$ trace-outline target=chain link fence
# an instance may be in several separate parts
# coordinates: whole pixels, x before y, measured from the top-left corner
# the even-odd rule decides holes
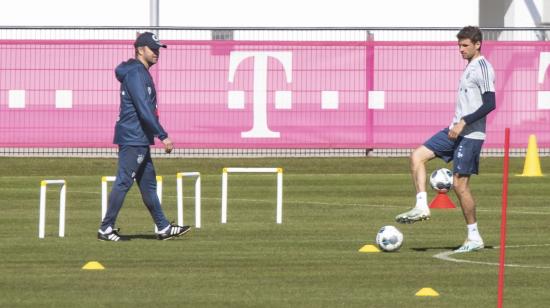
[[[427,136],[448,123],[454,112],[454,98],[463,63],[459,58],[456,46],[457,28],[184,28],[162,27],[150,28],[120,27],[5,27],[0,27],[0,46],[4,52],[0,69],[0,156],[71,156],[116,157],[117,147],[110,144],[118,111],[118,82],[114,79],[113,68],[133,55],[132,43],[138,33],[151,30],[170,46],[156,68],[151,70],[159,95],[161,119],[178,147],[173,155],[165,155],[159,147],[152,150],[157,157],[358,156],[406,156],[416,144],[421,144]],[[483,30],[488,59],[496,64],[497,75],[518,72],[496,94],[507,96],[497,108],[494,120],[500,128],[508,123],[520,141],[513,143],[512,156],[524,156],[528,134],[538,135],[540,155],[550,156],[550,118],[548,110],[534,108],[538,93],[550,88],[536,56],[550,50],[547,42],[550,28],[488,28]],[[293,85],[272,74],[267,87],[269,121],[279,124],[269,129],[297,129],[299,124],[314,122],[316,126],[300,127],[309,134],[292,135],[279,144],[270,141],[252,143],[227,142],[252,125],[248,109],[239,112],[227,108],[228,74],[231,51],[261,52],[265,50],[293,51]],[[315,106],[323,87],[338,93],[340,106],[350,105],[343,118],[334,111],[324,111]],[[497,133],[488,133],[493,136],[482,153],[486,156],[502,156]],[[277,94],[276,87],[286,88],[290,93],[285,106],[292,111],[277,111],[275,107]],[[386,101],[383,110],[369,106],[374,100],[369,93],[382,91]],[[269,61],[268,68],[283,74],[285,69]],[[253,100],[253,89],[245,89],[243,94],[248,101]],[[244,124],[226,125],[236,118],[245,119]],[[243,62],[244,70],[252,71],[255,66]],[[212,118],[215,123],[207,127],[202,123]],[[243,74],[250,86],[253,78]],[[182,105],[193,105],[193,109],[181,109]],[[320,135],[310,134],[316,128]],[[270,118],[276,111],[279,118]]]

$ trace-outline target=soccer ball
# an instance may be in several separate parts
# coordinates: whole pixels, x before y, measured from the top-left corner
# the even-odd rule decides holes
[[[382,227],[378,232],[376,238],[376,242],[379,248],[384,251],[389,252],[396,251],[402,246],[403,242],[403,235],[396,227],[389,225]]]
[[[431,176],[430,177],[430,184],[433,189],[440,192],[447,192],[452,189],[453,181],[453,176],[452,172],[448,169],[444,168],[439,168],[432,172]]]

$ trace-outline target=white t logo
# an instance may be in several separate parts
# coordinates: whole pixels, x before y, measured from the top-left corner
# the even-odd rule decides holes
[[[283,51],[282,52],[242,51],[231,52],[230,59],[229,82],[233,82],[237,68],[242,61],[250,57],[254,58],[253,81],[253,125],[251,130],[241,133],[241,137],[246,138],[279,138],[280,132],[275,132],[270,130],[267,124],[267,72],[268,56],[277,59],[282,65],[288,82],[292,82],[292,53]],[[229,108],[244,108],[244,91],[230,91],[228,94],[228,102]],[[285,102],[282,108],[286,109],[290,108],[290,93],[286,91],[280,91],[284,94],[280,96]]]

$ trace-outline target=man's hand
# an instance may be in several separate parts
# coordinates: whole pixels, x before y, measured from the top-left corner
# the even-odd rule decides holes
[[[165,151],[167,153],[171,153],[174,147],[174,146],[171,140],[168,137],[161,141],[164,145]]]
[[[466,122],[462,119],[457,123],[450,129],[448,134],[448,138],[452,140],[456,140],[460,134],[463,130],[466,125]]]

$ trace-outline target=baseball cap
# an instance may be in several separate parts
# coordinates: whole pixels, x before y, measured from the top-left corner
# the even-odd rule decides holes
[[[156,35],[156,34],[149,32],[144,32],[138,36],[134,44],[134,47],[138,47],[147,46],[151,49],[154,50],[158,50],[160,47],[167,48],[167,45],[161,43]]]

